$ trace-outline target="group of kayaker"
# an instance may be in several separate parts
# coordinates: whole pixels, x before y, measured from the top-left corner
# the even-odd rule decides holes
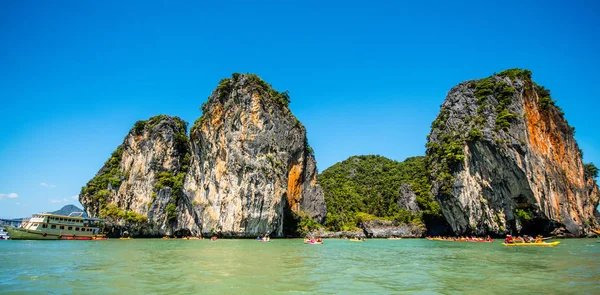
[[[488,235],[487,237],[483,238],[484,237],[480,237],[470,236],[471,237],[466,236],[456,237],[436,236],[432,237],[428,236],[427,239],[430,240],[446,241],[467,242],[491,242],[494,240]]]
[[[322,243],[322,241],[321,237],[318,237],[316,240],[315,238],[311,236],[310,238],[305,239],[305,241],[307,241],[311,243]]]
[[[268,242],[270,241],[270,238],[268,234],[265,234],[263,237],[259,236],[256,238],[257,241]]]
[[[183,236],[179,239],[190,240],[201,240],[204,238],[201,236],[197,236],[199,237],[193,236]],[[179,238],[177,236],[173,236],[172,238],[170,236],[166,235],[161,238],[167,240],[169,239],[177,239]]]
[[[507,235],[505,239],[505,243],[542,243],[544,239],[541,235],[538,235],[538,236],[534,238],[528,235],[513,237],[511,234]]]

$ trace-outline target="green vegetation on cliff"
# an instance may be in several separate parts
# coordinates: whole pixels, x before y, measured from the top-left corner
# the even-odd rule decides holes
[[[402,162],[393,161],[384,157],[370,155],[368,156],[355,156],[336,164],[322,172],[319,176],[319,181],[324,191],[327,208],[327,217],[325,225],[331,230],[351,230],[357,227],[363,221],[373,219],[382,219],[395,220],[403,222],[422,222],[429,217],[438,217],[442,215],[439,206],[433,199],[430,193],[430,185],[428,181],[424,157],[415,157],[409,158]],[[402,183],[409,184],[417,196],[417,203],[423,213],[415,216],[405,209],[400,209],[396,203],[400,195],[400,187]]]
[[[98,208],[101,209],[105,206],[107,197],[110,196],[109,183],[113,189],[117,189],[122,180],[123,174],[120,169],[120,165],[122,157],[123,149],[120,145],[111,155],[111,156],[105,163],[103,167],[81,190],[80,195],[85,196],[90,196],[94,201],[98,202],[99,206]]]
[[[588,163],[584,165],[584,171],[586,175],[592,178],[597,178],[598,176],[598,168],[592,163]]]
[[[111,204],[104,207],[100,210],[99,218],[110,218],[115,220],[122,219],[129,223],[144,223],[148,221],[147,216],[138,213],[134,211],[127,210],[127,211],[120,208],[116,204]]]

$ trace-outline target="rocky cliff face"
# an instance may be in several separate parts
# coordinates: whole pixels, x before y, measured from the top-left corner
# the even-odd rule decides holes
[[[303,212],[320,222],[324,221],[326,210],[322,191],[317,181],[316,163],[307,139],[305,128],[289,110],[287,92],[278,93],[256,75],[235,74],[229,79],[224,79],[202,107],[203,115],[194,125],[191,131],[192,161],[184,186],[185,192],[193,202],[193,210],[199,217],[203,232],[219,232],[226,236],[252,236],[269,233],[279,236],[284,235],[284,228],[292,228],[298,213]]]
[[[569,126],[561,111],[550,97],[549,91],[531,80],[531,71],[512,69],[485,79],[465,82],[451,89],[441,108],[438,118],[433,122],[427,145],[427,155],[433,183],[433,192],[440,204],[444,215],[456,233],[461,234],[550,233],[583,236],[589,234],[589,229],[598,225],[596,208],[599,200],[598,187],[592,178],[585,173],[581,153],[573,135],[574,129]]]
[[[402,183],[399,190],[399,197],[396,202],[399,208],[405,209],[416,215],[421,212],[417,202],[417,197],[409,184]]]
[[[137,123],[98,173],[81,191],[80,200],[88,214],[93,217],[106,218],[116,231],[129,230],[132,235],[151,236],[180,233],[198,235],[218,234],[231,237],[254,237],[260,234],[284,235],[285,231],[294,232],[301,218],[312,218],[322,223],[326,215],[326,209],[321,188],[317,182],[316,162],[307,141],[305,127],[290,113],[288,93],[277,92],[257,76],[234,74],[231,79],[224,79],[202,107],[204,114],[191,129],[191,142],[186,135],[187,123],[176,117],[159,116]]]
[[[408,223],[410,224],[396,222],[387,220],[373,220],[364,222],[361,226],[367,238],[385,238],[392,237],[415,238],[423,238],[427,230],[423,224]]]
[[[125,229],[138,236],[158,236],[172,233],[181,225],[187,228],[197,228],[194,222],[188,222],[195,218],[192,211],[186,210],[192,205],[182,193],[182,183],[190,162],[189,141],[186,134],[187,123],[176,117],[160,115],[145,121],[138,121],[121,144],[93,179],[82,189],[79,198],[89,216],[94,217],[106,218],[109,223],[117,225],[128,224]]]

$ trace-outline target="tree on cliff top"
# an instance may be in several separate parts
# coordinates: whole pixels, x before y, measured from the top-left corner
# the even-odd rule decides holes
[[[584,165],[584,170],[586,175],[593,178],[597,178],[598,176],[598,168],[592,163],[588,163]]]
[[[220,101],[220,103],[228,100],[236,87],[240,88],[249,86],[253,91],[257,91],[261,97],[274,104],[282,108],[287,113],[295,117],[291,112],[289,108],[289,103],[291,102],[288,90],[282,91],[278,91],[271,85],[255,74],[249,73],[241,74],[236,72],[229,78],[224,78],[220,80],[218,86],[208,98],[208,100],[202,103],[200,109],[204,113],[194,123],[191,129],[192,133],[200,127],[204,121],[205,115],[210,111],[210,106]],[[295,118],[298,125],[302,126],[302,124]]]

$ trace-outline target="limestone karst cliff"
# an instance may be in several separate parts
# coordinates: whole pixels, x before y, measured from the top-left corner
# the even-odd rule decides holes
[[[186,133],[187,123],[179,118],[162,115],[153,117],[146,121],[138,121],[97,174],[82,188],[79,198],[89,216],[106,218],[109,223],[133,225],[126,227],[136,236],[158,236],[171,232],[180,225],[190,229],[197,229],[197,224],[188,220],[194,220],[193,212],[187,208],[191,205],[183,194],[183,179],[187,171],[190,158],[189,141]]]
[[[248,74],[235,74],[230,78],[224,79],[202,107],[203,113],[191,129],[192,162],[184,184],[185,192],[193,202],[193,209],[199,218],[204,232],[217,231],[228,236],[255,236],[259,234],[272,233],[277,236],[291,234],[300,213],[304,213],[320,222],[324,221],[326,210],[322,191],[318,183],[316,164],[312,150],[308,144],[305,128],[291,112],[288,106],[289,98],[286,92],[278,92],[256,75]]]
[[[488,78],[461,83],[450,90],[428,137],[427,150],[428,163],[433,183],[432,191],[441,206],[443,214],[457,234],[550,233],[571,236],[584,236],[589,234],[590,227],[598,227],[597,205],[599,200],[598,187],[593,178],[585,173],[581,152],[574,138],[574,130],[566,121],[561,110],[552,99],[548,90],[532,81],[530,72],[526,70],[512,69],[494,75]]]
[[[212,235],[216,234],[232,237],[253,237],[264,234],[279,236],[295,234],[298,222],[303,218],[311,218],[322,223],[326,215],[323,193],[318,183],[316,163],[306,136],[306,129],[290,111],[288,92],[278,92],[256,75],[248,74],[234,74],[232,78],[224,79],[202,106],[203,114],[190,130],[191,141],[186,134],[187,123],[177,117],[159,116],[138,122],[94,178],[81,189],[80,200],[89,216],[106,218],[119,232],[125,229],[138,236],[157,236],[176,233]]]

